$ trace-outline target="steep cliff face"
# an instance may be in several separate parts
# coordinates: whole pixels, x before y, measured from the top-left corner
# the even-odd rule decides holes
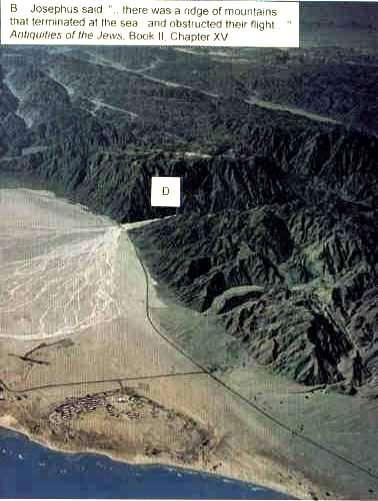
[[[17,149],[27,144],[26,135],[26,126],[24,121],[17,113],[18,101],[3,80],[4,76],[1,66],[0,67],[0,156],[2,156],[13,149],[17,151]]]
[[[109,51],[99,51],[96,56],[76,50],[71,54],[40,51],[23,54],[23,65],[19,65],[19,54],[4,61],[0,94],[1,135],[0,140],[0,169],[29,175],[58,186],[67,196],[122,222],[142,220],[174,215],[133,231],[132,236],[153,274],[186,304],[206,315],[217,315],[231,335],[239,338],[248,354],[275,370],[306,384],[332,384],[345,391],[375,392],[378,373],[377,321],[378,193],[377,174],[378,140],[373,134],[246,104],[239,79],[225,78],[234,90],[221,97],[197,89],[149,79],[153,72],[135,69],[137,58],[116,55],[117,65],[108,63]],[[179,209],[153,208],[150,204],[151,176],[180,176],[183,181],[182,205]],[[155,50],[141,53],[144,67],[153,68],[164,55],[166,69],[172,66],[172,53]]]
[[[229,332],[240,339],[251,355],[274,369],[306,384],[317,384],[345,382],[360,386],[370,382],[369,392],[373,388],[377,370],[374,354],[377,348],[376,332],[378,314],[377,303],[377,257],[376,244],[378,237],[374,219],[376,212],[365,209],[364,225],[347,210],[327,203],[312,209],[300,203],[264,206],[242,212],[228,211],[206,216],[195,215],[157,222],[133,232],[133,236],[155,275],[175,289],[181,300],[203,312],[220,316]],[[357,355],[360,359],[360,375],[354,374],[353,361]]]

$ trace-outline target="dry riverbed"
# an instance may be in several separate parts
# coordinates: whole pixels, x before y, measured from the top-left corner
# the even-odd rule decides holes
[[[71,204],[47,192],[23,189],[0,190],[0,377],[1,381],[0,424],[26,433],[34,439],[55,448],[70,451],[97,451],[128,462],[173,464],[228,476],[263,485],[302,498],[355,494],[368,498],[371,485],[327,456],[293,440],[291,435],[275,428],[274,423],[252,411],[157,334],[146,314],[146,278],[125,226],[120,226],[103,217],[91,214],[84,207]],[[268,376],[263,370],[248,368],[225,375],[227,382],[248,393],[265,393],[265,404],[283,419],[285,413],[277,398],[302,388]],[[150,306],[158,325],[166,313],[175,316],[150,288]],[[328,474],[333,463],[334,471],[352,476],[340,489]],[[313,471],[305,462],[318,452]],[[295,401],[301,412],[305,396],[298,394]]]

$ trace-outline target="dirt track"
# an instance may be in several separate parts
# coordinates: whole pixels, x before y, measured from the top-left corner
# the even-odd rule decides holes
[[[323,491],[301,474],[302,462],[314,456],[314,449],[293,441],[291,433],[276,428],[269,419],[255,413],[205,374],[194,374],[199,368],[157,334],[146,313],[146,276],[127,232],[128,227],[121,227],[103,217],[94,215],[82,208],[56,198],[48,193],[20,189],[0,191],[1,296],[0,305],[0,378],[13,390],[41,387],[21,403],[11,400],[0,411],[0,415],[16,417],[20,429],[29,433],[33,422],[39,422],[50,407],[68,397],[79,397],[91,392],[117,387],[120,378],[152,377],[148,387],[148,395],[165,406],[184,413],[215,432],[218,443],[206,464],[199,462],[188,466],[208,471],[215,467],[218,473],[250,481],[288,492],[298,497],[308,497],[310,490],[320,496]],[[106,443],[113,444],[108,453],[129,461],[148,461],[137,443],[127,449],[121,441],[130,439],[130,432],[116,421],[110,427],[108,415],[95,415],[77,431],[79,437],[95,427],[101,438],[101,450],[107,452]],[[277,400],[286,398],[290,389],[285,383],[272,382],[263,374],[243,371],[228,376],[228,383],[242,389],[244,393],[250,395],[250,390],[266,392],[267,408],[274,406]],[[44,360],[44,365],[31,364],[10,354],[22,355],[53,337],[54,345],[33,352],[33,357]],[[330,457],[321,453],[312,466],[320,475],[329,472]],[[163,310],[165,306],[150,287],[149,302],[151,307]],[[277,461],[281,450],[290,457],[294,467],[281,466]],[[188,372],[187,376],[172,378],[153,378],[158,375]],[[61,346],[54,341],[68,337],[73,341],[72,346]],[[303,406],[304,394],[291,397],[297,405]],[[46,429],[34,438],[50,442]],[[67,447],[75,451],[84,448],[73,440]],[[328,413],[333,401],[323,403],[320,399],[316,409],[327,403]],[[359,473],[346,468],[352,480]],[[282,416],[283,407],[275,409],[275,413]],[[114,450],[114,442],[121,444],[118,450]],[[342,474],[344,466],[335,463]],[[153,427],[147,431],[153,437]],[[294,414],[290,419],[299,419]]]

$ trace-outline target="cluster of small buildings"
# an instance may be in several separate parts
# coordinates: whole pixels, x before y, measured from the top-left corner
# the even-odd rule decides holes
[[[49,416],[49,421],[54,424],[57,424],[63,421],[68,421],[73,419],[84,413],[92,412],[101,407],[106,407],[107,403],[106,397],[106,393],[99,393],[101,394],[86,395],[85,397],[77,398],[71,398],[67,399],[57,407],[54,410]]]
[[[195,422],[189,418],[184,417],[170,409],[168,409],[144,396],[140,395],[129,389],[122,388],[121,390],[115,390],[93,394],[89,394],[83,397],[72,398],[68,398],[62,403],[53,409],[48,418],[51,425],[55,427],[63,424],[77,418],[82,414],[93,412],[101,408],[106,410],[110,416],[118,418],[122,416],[131,420],[139,420],[144,418],[147,412],[152,418],[163,417],[169,421],[179,418],[184,422],[184,429],[188,431],[195,427]]]
[[[56,425],[69,421],[76,418],[81,414],[86,413],[93,412],[100,408],[104,408],[111,416],[118,417],[122,414],[131,419],[140,419],[142,416],[141,409],[144,405],[144,399],[134,394],[125,394],[124,390],[118,390],[98,393],[77,398],[68,398],[51,412],[49,416],[49,420],[51,424]],[[121,404],[127,404],[130,408],[126,411],[122,412],[118,412],[116,407],[111,404],[108,399],[118,395],[117,402]],[[120,391],[123,393],[120,395]]]

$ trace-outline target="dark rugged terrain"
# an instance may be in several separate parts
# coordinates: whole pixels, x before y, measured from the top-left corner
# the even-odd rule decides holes
[[[123,222],[176,215],[131,232],[153,275],[183,303],[207,315],[218,315],[231,335],[240,339],[248,355],[277,371],[307,385],[328,384],[343,392],[377,395],[378,362],[377,201],[378,117],[377,109],[378,58],[375,49],[336,47],[278,50],[185,50],[157,48],[0,48],[0,173],[17,173],[49,183],[69,197]],[[150,178],[157,175],[183,177],[183,204],[179,210],[150,208]],[[291,108],[288,112],[246,102],[252,98]]]

